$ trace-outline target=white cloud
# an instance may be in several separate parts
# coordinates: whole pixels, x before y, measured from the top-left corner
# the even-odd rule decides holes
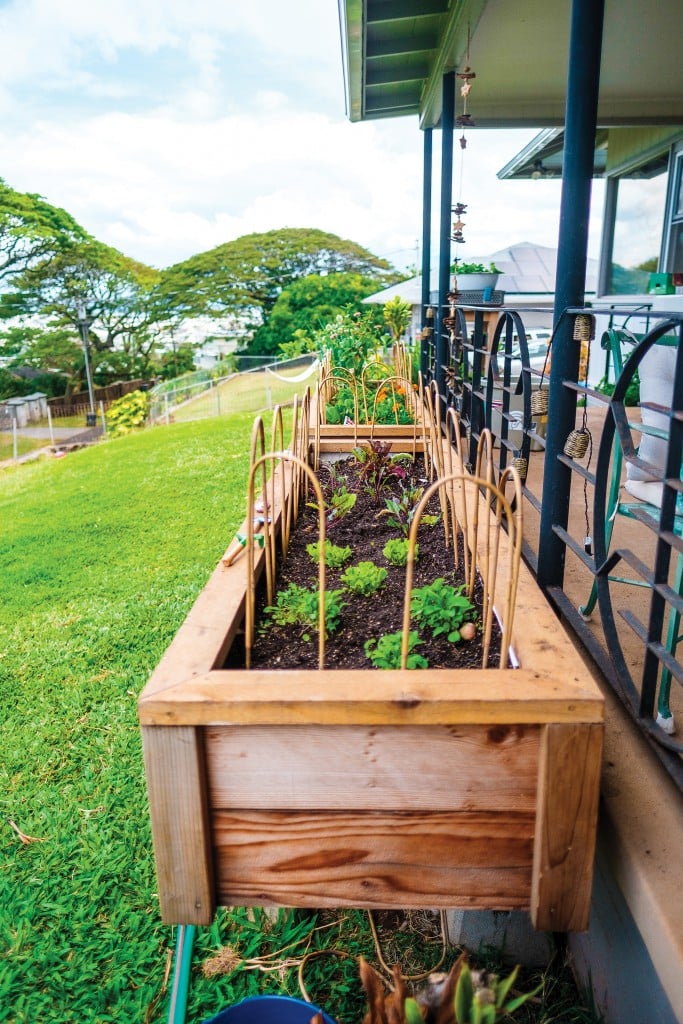
[[[352,125],[344,119],[336,4],[331,0],[296,0],[294,7],[279,0],[251,0],[247,3],[192,0],[13,0],[0,7],[0,147],[4,153],[1,175],[16,189],[38,192],[71,212],[93,235],[139,259],[161,267],[245,233],[286,226],[317,227],[357,241],[402,266],[415,263],[415,241],[421,239],[422,141],[416,118]],[[465,235],[470,253],[485,253],[523,239],[556,245],[559,187],[552,183],[499,183],[494,174],[534,133],[473,131],[461,170],[456,152],[455,199],[462,169],[463,198],[469,205]],[[438,173],[434,173],[434,205],[438,209]],[[433,254],[437,253],[438,223],[433,226]],[[440,133],[433,133],[437,167]]]

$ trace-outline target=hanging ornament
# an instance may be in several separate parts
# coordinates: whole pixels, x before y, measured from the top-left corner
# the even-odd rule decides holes
[[[466,149],[467,145],[467,140],[465,134],[463,133],[459,140],[460,146],[462,150]]]

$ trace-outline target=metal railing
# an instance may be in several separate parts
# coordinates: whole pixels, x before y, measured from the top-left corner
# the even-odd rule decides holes
[[[438,347],[434,335],[424,338],[428,348],[428,380],[442,381],[441,406],[458,411],[473,463],[481,430],[491,429],[496,439],[495,456],[499,474],[513,460],[522,477],[525,525],[524,558],[535,574],[544,555],[541,524],[543,489],[568,477],[568,524],[553,522],[553,536],[561,542],[565,560],[562,584],[545,588],[549,598],[629,712],[673,779],[683,789],[683,745],[675,736],[676,718],[683,728],[683,653],[681,619],[683,611],[683,356],[683,315],[616,307],[567,309],[562,316],[572,318],[576,341],[578,324],[592,333],[578,379],[558,382],[576,396],[576,421],[562,452],[552,459],[546,450],[545,429],[554,409],[548,369],[552,355],[552,338],[545,368],[530,366],[523,316],[538,310],[500,308],[492,323],[491,308],[456,305],[441,320],[448,335]],[[668,347],[670,399],[655,401],[648,392],[635,410],[626,406],[623,398],[648,356],[663,345]],[[615,364],[622,367],[611,395],[589,385],[589,364],[606,361],[600,344],[611,326],[611,346],[624,341],[625,350]],[[660,489],[638,500],[623,500],[632,476],[646,476]],[[644,439],[657,438],[661,448],[654,460]],[[446,365],[436,365],[436,350],[448,352]],[[620,339],[619,325],[627,321],[629,328]],[[658,426],[647,425],[652,417],[660,417]]]

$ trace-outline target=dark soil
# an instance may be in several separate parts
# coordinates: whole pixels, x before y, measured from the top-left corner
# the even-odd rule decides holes
[[[352,558],[340,569],[326,569],[326,590],[344,588],[340,578],[347,567],[368,559],[389,570],[382,589],[368,597],[355,595],[344,589],[344,605],[339,628],[327,638],[325,648],[325,667],[337,669],[372,668],[364,650],[365,640],[401,630],[406,568],[392,566],[382,554],[386,541],[399,536],[397,529],[387,524],[387,516],[381,514],[385,498],[397,495],[405,484],[427,486],[422,460],[405,464],[411,476],[402,481],[392,479],[383,491],[380,505],[359,486],[357,462],[352,457],[334,463],[334,474],[358,495],[354,509],[341,519],[327,524],[328,543],[352,548]],[[317,630],[273,624],[264,611],[265,599],[261,594],[257,609],[257,634],[252,655],[252,668],[318,668]],[[318,540],[318,511],[302,504],[286,557],[278,569],[278,589],[293,583],[307,587],[317,586],[318,567],[306,550],[307,545]],[[443,523],[440,518],[436,526],[421,525],[418,538],[419,554],[414,573],[414,587],[421,587],[439,577],[458,587],[463,581],[462,573],[455,571],[453,553],[445,547]],[[422,644],[416,650],[428,660],[430,668],[481,667],[482,653],[479,631],[473,640],[451,643],[444,637],[433,639],[427,631],[421,630]],[[495,625],[488,666],[498,666],[500,634]],[[332,488],[329,469],[323,464],[319,475],[326,501]],[[427,511],[439,514],[439,501],[435,495]],[[475,607],[480,608],[481,584],[479,580],[475,589]],[[474,621],[480,621],[480,611]]]

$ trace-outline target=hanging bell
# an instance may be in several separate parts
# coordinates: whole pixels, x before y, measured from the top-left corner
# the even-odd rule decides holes
[[[473,119],[471,114],[467,113],[461,113],[456,118],[456,123],[463,128],[474,127],[476,126],[476,122]]]
[[[589,341],[595,339],[595,316],[588,314],[578,314],[575,318],[574,322],[573,335],[574,340],[583,341]]]
[[[549,405],[549,389],[547,385],[540,385],[538,389],[531,394],[531,410],[532,414],[539,416],[547,414]]]
[[[586,455],[591,437],[590,432],[587,428],[580,428],[570,432],[564,446],[564,454],[573,459],[581,459]]]
[[[511,465],[516,470],[519,475],[521,483],[525,483],[528,471],[528,460],[519,456],[512,459]]]

